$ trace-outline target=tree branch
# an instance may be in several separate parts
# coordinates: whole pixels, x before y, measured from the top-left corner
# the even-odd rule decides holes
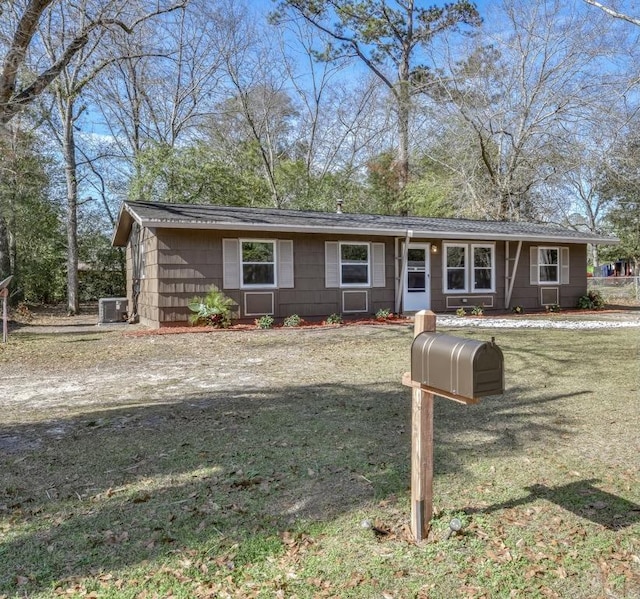
[[[605,6],[596,0],[583,0],[588,4],[598,8],[607,14],[615,18],[623,20],[640,27],[640,19],[618,12],[614,10],[609,7]]]
[[[31,0],[18,25],[11,47],[6,56],[0,81],[0,124],[6,124],[19,112],[22,107],[31,103],[54,81],[71,61],[88,43],[90,34],[95,30],[117,27],[129,34],[140,24],[149,19],[184,7],[189,0],[181,0],[175,4],[163,9],[159,9],[141,16],[128,25],[121,20],[109,18],[96,19],[85,26],[66,48],[58,60],[46,70],[36,77],[33,83],[17,93],[15,91],[17,73],[24,60],[27,50],[43,12],[53,0]]]

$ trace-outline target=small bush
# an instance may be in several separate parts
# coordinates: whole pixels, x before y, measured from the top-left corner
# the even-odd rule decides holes
[[[343,323],[343,319],[341,315],[336,313],[333,313],[326,318],[326,324],[341,324]]]
[[[484,313],[484,308],[481,304],[480,306],[474,306],[471,310],[471,314],[475,316],[482,316]]]
[[[33,315],[27,304],[24,302],[19,302],[14,311],[14,318],[21,322],[31,322],[33,319]]]
[[[218,289],[214,288],[204,298],[196,297],[189,301],[188,308],[194,313],[190,315],[189,320],[194,325],[202,324],[218,328],[225,328],[229,326],[231,322],[231,309],[234,302]]]
[[[456,311],[456,316],[461,317],[465,317],[467,314],[466,309],[463,307],[459,307]]]
[[[295,314],[289,316],[284,319],[283,326],[288,327],[296,327],[300,326],[303,322],[303,320],[299,315]]]
[[[558,312],[562,309],[561,308],[558,304],[551,304],[545,306],[545,311],[553,313]]]
[[[523,314],[524,312],[524,308],[520,305],[515,305],[512,310],[514,314]]]
[[[274,318],[270,315],[265,315],[255,320],[255,326],[260,329],[269,329],[273,327],[274,322]]]
[[[378,320],[384,320],[389,319],[392,315],[392,314],[391,310],[387,309],[380,309],[375,313],[375,318]]]
[[[599,291],[592,290],[578,299],[577,307],[581,309],[596,310],[604,308],[605,304],[605,301]]]

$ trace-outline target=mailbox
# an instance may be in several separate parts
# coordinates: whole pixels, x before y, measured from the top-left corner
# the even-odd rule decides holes
[[[411,377],[413,381],[437,391],[472,400],[486,396],[503,394],[504,389],[503,353],[493,340],[489,342],[482,342],[434,332],[422,332],[415,337],[411,350]]]

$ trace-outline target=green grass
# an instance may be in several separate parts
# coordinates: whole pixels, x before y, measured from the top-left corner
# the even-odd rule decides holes
[[[155,597],[377,597],[640,597],[640,409],[639,332],[628,329],[591,331],[455,329],[452,333],[486,340],[494,334],[505,355],[507,393],[468,407],[437,398],[435,416],[434,518],[429,541],[416,546],[409,537],[410,391],[399,383],[403,370],[408,370],[411,330],[395,326],[301,331],[237,332],[132,338],[116,334],[87,337],[13,337],[0,356],[0,376],[40,377],[45,391],[51,376],[83,380],[93,403],[52,396],[40,409],[7,407],[0,431],[0,597],[52,598],[57,596],[143,599]],[[147,372],[166,372],[168,378],[131,387],[124,381]],[[448,522],[456,515],[466,524],[460,534],[445,540]],[[97,376],[122,371],[122,386]],[[218,376],[226,383],[209,389],[201,384]],[[179,376],[169,369],[179,359],[186,361]],[[376,528],[361,526],[368,519]]]

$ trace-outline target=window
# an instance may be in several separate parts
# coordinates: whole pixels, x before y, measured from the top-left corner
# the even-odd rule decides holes
[[[232,289],[266,287],[295,288],[293,240],[242,240],[235,238],[227,238],[222,240],[223,289],[228,290]]]
[[[549,285],[560,284],[564,285],[570,283],[570,247],[565,247],[530,246],[530,285]]]
[[[538,279],[540,283],[559,283],[559,248],[539,247],[538,250],[538,261],[539,275]]]
[[[466,274],[467,260],[467,245],[462,245],[444,244],[445,276],[445,291],[467,291],[467,278]]]
[[[385,254],[385,244],[377,242],[349,242],[325,241],[325,288],[356,287],[385,287],[387,283],[386,277]]]
[[[242,287],[267,286],[275,286],[275,256],[276,252],[275,247],[275,242],[271,241],[242,241],[241,246],[241,257]]]
[[[473,259],[472,290],[476,291],[492,291],[494,288],[493,266],[494,262],[494,246],[488,246],[472,245]]]
[[[444,292],[495,292],[495,245],[466,244],[446,243],[443,245],[444,277]]]
[[[341,286],[369,286],[369,244],[365,243],[340,243],[340,280]]]

